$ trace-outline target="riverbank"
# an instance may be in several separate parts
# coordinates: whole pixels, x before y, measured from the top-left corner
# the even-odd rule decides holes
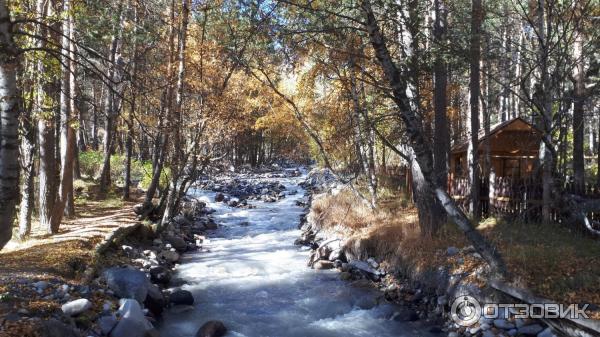
[[[340,277],[347,280],[368,279],[385,294],[387,299],[403,304],[411,310],[406,320],[444,321],[441,331],[453,336],[472,335],[494,336],[515,334],[549,336],[553,333],[542,321],[502,320],[484,320],[467,328],[454,324],[449,315],[451,301],[459,295],[468,294],[488,303],[498,303],[499,299],[508,296],[490,285],[484,261],[452,225],[443,226],[441,235],[436,238],[424,238],[419,233],[416,212],[398,197],[383,200],[378,210],[374,212],[360,201],[347,189],[336,187],[332,191],[314,195],[311,210],[303,227],[303,234],[298,243],[307,244],[315,249],[310,262],[315,268],[335,266],[340,272]],[[574,233],[565,233],[565,229],[557,228],[556,233],[542,237],[535,236],[535,228],[488,221],[479,226],[480,230],[501,249],[517,282],[511,285],[516,287],[551,290],[566,296],[557,298],[565,303],[596,303],[598,282],[577,282],[576,278],[587,274],[598,275],[589,264],[598,255],[596,241],[579,237],[573,238]],[[570,291],[561,290],[560,273],[572,281]],[[592,304],[587,312],[591,317],[598,317],[597,307]],[[587,261],[587,266],[574,272],[573,267]],[[561,254],[573,257],[568,260],[560,259]],[[579,254],[572,254],[572,249],[578,249]],[[541,292],[546,296],[552,292]],[[539,258],[531,260],[538,253]]]

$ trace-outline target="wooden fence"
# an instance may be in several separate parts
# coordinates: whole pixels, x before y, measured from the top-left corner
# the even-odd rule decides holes
[[[524,221],[535,221],[541,219],[542,199],[542,184],[541,179],[532,178],[518,179],[510,177],[494,177],[488,183],[487,178],[482,178],[480,193],[480,204],[481,214],[485,216],[495,216],[513,218],[517,218]],[[448,185],[450,194],[462,209],[467,212],[469,211],[470,193],[471,186],[468,178],[456,178],[449,181]],[[585,192],[576,194],[584,195],[587,198],[600,198],[600,187],[593,184],[585,185]],[[560,186],[562,190],[570,193],[574,193],[574,186],[571,184],[567,184]],[[596,222],[600,222],[600,214],[596,213],[592,213],[587,216]],[[558,222],[559,216],[555,210],[553,216]]]

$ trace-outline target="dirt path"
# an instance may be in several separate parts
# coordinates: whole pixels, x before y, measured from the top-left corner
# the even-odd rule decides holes
[[[90,201],[76,207],[77,218],[66,220],[57,235],[48,235],[44,229],[34,224],[33,232],[30,238],[24,242],[13,240],[0,253],[0,281],[6,281],[6,278],[40,278],[55,277],[73,279],[85,265],[86,259],[90,258],[96,244],[119,227],[128,226],[136,223],[135,214],[131,211],[134,202],[124,202],[118,206],[99,201]]]

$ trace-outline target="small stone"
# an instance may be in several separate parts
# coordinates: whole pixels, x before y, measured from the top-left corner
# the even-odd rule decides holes
[[[49,283],[46,281],[39,281],[32,284],[36,289],[38,292],[42,292],[47,288]]]
[[[377,269],[379,267],[379,263],[376,262],[375,259],[371,258],[368,258],[367,261],[373,268]]]
[[[64,314],[68,316],[73,316],[78,315],[88,310],[92,307],[92,303],[87,299],[79,299],[63,304],[61,308]]]
[[[222,337],[227,333],[227,329],[223,323],[219,321],[208,321],[198,330],[195,336],[198,337]]]
[[[103,305],[103,311],[106,312],[110,312],[112,308],[112,303],[110,301],[106,301]]]
[[[158,254],[158,258],[172,263],[176,262],[180,259],[180,255],[177,252],[168,250],[163,250]]]
[[[511,336],[516,336],[518,331],[516,330],[518,329],[512,329],[508,331],[508,334]]]
[[[165,285],[169,283],[171,279],[171,274],[170,270],[162,266],[155,266],[150,268],[150,271],[151,281],[156,283],[165,284]]]
[[[193,305],[194,301],[193,295],[189,291],[185,290],[177,290],[175,291],[169,295],[169,302],[175,305]]]
[[[453,256],[459,253],[459,249],[453,246],[449,247],[448,246],[446,253],[447,256]]]
[[[475,327],[468,329],[469,333],[473,335],[477,334],[481,329],[481,327],[479,326],[477,327]]]
[[[316,262],[315,262],[313,266],[315,270],[316,269],[319,270],[332,269],[334,266],[333,262],[324,260],[320,260]]]
[[[448,336],[449,337],[459,337],[459,334],[457,332],[453,331],[449,333]]]
[[[133,299],[121,299],[120,304],[119,313],[121,318],[117,324],[113,329],[111,333],[111,337],[145,337],[145,333],[153,328],[152,324],[146,319],[142,310],[138,302]]]

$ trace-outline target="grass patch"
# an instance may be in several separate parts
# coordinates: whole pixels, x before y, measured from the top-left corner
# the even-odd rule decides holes
[[[506,262],[510,272],[519,285],[530,288],[537,295],[565,303],[580,303],[585,302],[600,303],[600,264],[597,263],[600,258],[600,246],[596,240],[559,224],[517,223],[487,218],[478,225],[478,230],[498,247]],[[326,230],[342,232],[349,238],[349,246],[359,257],[375,256],[384,259],[400,270],[409,268],[417,272],[434,268],[449,263],[444,251],[450,246],[461,248],[470,245],[464,236],[454,224],[445,224],[434,237],[423,237],[420,232],[416,212],[401,196],[381,199],[377,210],[373,211],[350,192],[345,190],[337,194],[318,198],[313,203],[311,217],[320,223]],[[454,267],[464,270],[478,267],[478,261],[466,258]]]
[[[82,174],[90,181],[97,180],[101,174],[104,156],[103,152],[99,151],[86,151],[79,154],[80,169]],[[147,189],[152,179],[152,161],[143,161],[132,159],[131,164],[131,180],[143,189]],[[110,159],[111,172],[111,176],[115,185],[120,186],[124,185],[124,175],[126,160],[125,155],[116,153],[112,155]],[[164,166],[159,182],[161,190],[169,184],[171,173],[169,166]]]

